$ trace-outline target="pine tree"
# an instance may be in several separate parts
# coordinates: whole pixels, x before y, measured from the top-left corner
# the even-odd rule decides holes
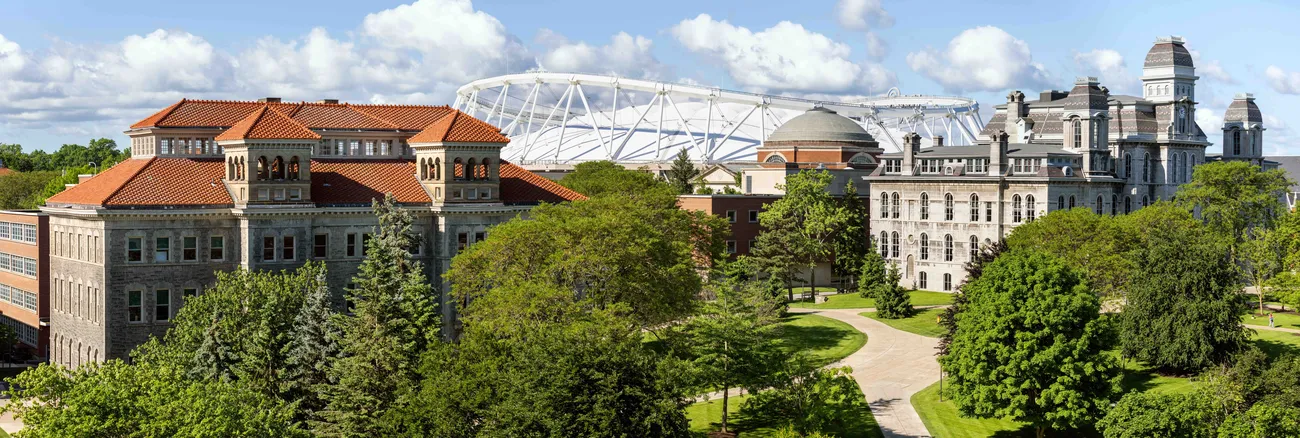
[[[318,393],[330,382],[328,372],[329,366],[339,354],[339,340],[341,334],[334,320],[336,314],[323,269],[317,274],[315,287],[307,287],[304,305],[295,318],[292,336],[290,341],[282,385],[288,399],[299,401],[297,409],[305,417],[311,415],[325,406]]]
[[[346,291],[346,295],[355,306],[352,315],[341,315],[335,318],[343,333],[339,343],[342,357],[332,362],[327,374],[332,383],[323,393],[327,406],[319,413],[323,421],[313,425],[318,434],[328,436],[366,437],[382,435],[379,421],[401,394],[413,391],[418,382],[417,370],[420,355],[439,339],[440,316],[437,308],[435,292],[425,277],[423,266],[409,257],[411,214],[395,207],[395,200],[390,193],[383,201],[373,203],[380,224],[365,248],[366,256],[354,280],[355,288]]]
[[[872,247],[864,255],[864,259],[861,264],[859,282],[859,294],[864,298],[874,298],[880,288],[887,285],[887,271],[883,257]]]
[[[194,364],[188,373],[192,378],[218,380],[229,383],[234,377],[231,371],[232,362],[235,360],[235,356],[231,351],[229,347],[221,338],[219,329],[220,315],[216,315],[205,333],[200,347],[195,353]]]
[[[901,278],[897,265],[890,264],[884,283],[876,289],[875,298],[875,307],[878,315],[883,318],[890,319],[907,318],[915,312],[910,300],[910,293],[898,284]]]
[[[697,176],[699,176],[699,171],[691,160],[689,154],[685,148],[679,151],[670,168],[667,175],[669,183],[672,185],[678,194],[692,194],[692,183]]]

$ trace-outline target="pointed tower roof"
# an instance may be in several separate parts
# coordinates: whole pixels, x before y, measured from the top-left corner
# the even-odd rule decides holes
[[[465,114],[459,111],[454,111],[430,124],[423,130],[409,139],[407,143],[462,142],[493,143],[509,143],[509,139],[501,134],[500,130],[491,124]]]
[[[302,124],[268,105],[264,105],[250,114],[216,137],[215,140],[220,141],[251,139],[289,139],[316,140],[321,138],[319,134],[312,131]]]

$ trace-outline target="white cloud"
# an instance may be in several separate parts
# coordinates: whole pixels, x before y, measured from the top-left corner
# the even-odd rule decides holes
[[[867,32],[866,37],[867,52],[870,57],[878,60],[884,57],[888,51],[888,44],[875,33],[873,32]]]
[[[1270,86],[1279,93],[1288,94],[1300,94],[1300,72],[1288,72],[1277,66],[1271,65],[1265,71],[1265,77]]]
[[[1050,85],[1049,75],[1043,65],[1033,61],[1028,44],[997,27],[983,26],[966,30],[950,41],[946,50],[942,52],[932,48],[907,54],[907,62],[910,68],[934,80],[951,92],[978,91],[1000,91],[1014,87],[1034,89]]]
[[[470,0],[419,0],[413,3],[367,15],[361,25],[361,35],[377,43],[371,48],[383,51],[389,50],[401,53],[388,55],[390,60],[400,59],[400,54],[420,56],[413,66],[428,74],[458,82],[465,82],[505,70],[504,63],[512,59],[521,64],[531,58],[518,39],[507,33],[503,24],[488,13],[475,10]]]
[[[834,41],[822,34],[810,31],[798,24],[786,21],[758,32],[723,21],[717,21],[707,14],[701,14],[695,18],[684,20],[671,29],[673,36],[689,51],[715,59],[724,66],[733,80],[743,88],[755,91],[822,93],[835,93],[859,91],[878,93],[898,82],[894,73],[877,64],[855,63],[850,58],[851,48],[846,44]]]
[[[27,62],[26,57],[17,43],[8,40],[2,35],[0,35],[0,79],[6,78],[16,74],[26,66]]]
[[[1088,52],[1075,52],[1074,57],[1075,64],[1086,74],[1097,76],[1102,84],[1112,90],[1112,93],[1138,91],[1138,79],[1131,74],[1123,57],[1119,52],[1111,49],[1095,49]]]
[[[1199,51],[1195,50],[1189,50],[1196,68],[1196,72],[1200,77],[1228,84],[1236,84],[1237,80],[1230,75],[1223,67],[1219,60],[1203,60]]]
[[[835,11],[839,25],[852,30],[866,30],[874,26],[885,28],[892,26],[894,22],[893,18],[884,9],[880,0],[839,0],[836,5]]]
[[[560,35],[548,29],[542,29],[535,40],[549,49],[537,59],[539,66],[549,71],[572,72],[610,73],[630,77],[649,79],[659,79],[666,77],[667,67],[658,61],[652,53],[653,44],[651,40],[642,36],[634,36],[621,32],[613,36],[610,43],[602,46],[595,46],[582,42],[572,42]]]

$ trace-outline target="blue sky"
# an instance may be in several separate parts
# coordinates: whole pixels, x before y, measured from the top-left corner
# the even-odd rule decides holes
[[[655,2],[427,0],[415,1],[226,1],[222,2],[45,0],[0,2],[0,142],[47,150],[101,136],[124,140],[122,129],[182,97],[244,99],[273,95],[292,100],[331,98],[369,102],[450,104],[456,87],[473,79],[532,68],[604,72],[671,81],[690,81],[736,89],[832,99],[877,94],[895,85],[908,94],[954,94],[976,98],[988,110],[1014,88],[1033,94],[1047,88],[1068,89],[1077,75],[1097,75],[1113,92],[1137,94],[1143,56],[1157,36],[1181,35],[1198,57],[1198,121],[1214,142],[1222,114],[1235,92],[1253,92],[1266,117],[1266,153],[1300,155],[1300,61],[1292,44],[1300,38],[1300,3],[1276,1],[1218,2],[1089,2],[833,0],[798,2],[668,0]]]

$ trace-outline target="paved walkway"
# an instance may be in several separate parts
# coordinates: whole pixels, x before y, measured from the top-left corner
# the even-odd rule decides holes
[[[873,414],[886,438],[901,437],[930,437],[929,433],[910,402],[912,395],[939,380],[939,365],[934,354],[939,340],[898,330],[858,314],[873,309],[789,309],[797,313],[813,313],[846,322],[868,336],[867,345],[843,359],[835,365],[847,365],[853,368],[852,374],[869,402]]]

